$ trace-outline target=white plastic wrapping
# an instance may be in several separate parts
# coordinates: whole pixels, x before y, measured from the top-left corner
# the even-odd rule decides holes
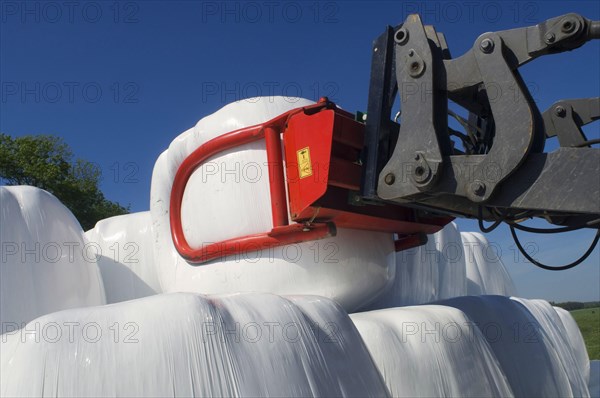
[[[372,301],[391,280],[394,267],[392,235],[365,231],[338,229],[337,236],[329,239],[275,248],[214,261],[200,266],[189,265],[176,251],[171,238],[169,216],[169,200],[175,172],[183,160],[203,143],[222,134],[244,127],[264,122],[291,109],[312,104],[309,100],[281,97],[263,97],[235,102],[200,120],[196,126],[177,137],[157,161],[153,173],[151,199],[151,211],[156,258],[161,286],[166,292],[183,291],[215,294],[222,293],[255,291],[282,294],[315,294],[335,299],[347,310],[352,310]],[[185,235],[191,246],[197,248],[205,244],[239,236],[270,231],[272,227],[266,156],[263,142],[259,141],[229,150],[212,158],[193,173],[186,187],[182,203],[182,224]]]
[[[597,361],[589,362],[583,339],[571,315],[542,301],[503,297],[514,294],[514,283],[484,237],[477,233],[459,233],[454,223],[447,226],[422,247],[394,254],[391,234],[340,229],[334,238],[221,260],[200,266],[190,265],[177,254],[171,239],[169,219],[170,192],[176,168],[200,144],[223,133],[267,120],[310,101],[264,98],[236,102],[201,120],[197,126],[178,136],[156,162],[152,180],[151,211],[102,220],[85,235],[71,213],[54,196],[33,187],[0,187],[0,228],[2,248],[0,275],[0,396],[387,396],[530,396],[559,397],[600,395],[600,369]],[[260,141],[216,157],[193,174],[183,197],[182,215],[184,231],[192,246],[271,229],[265,148]],[[364,308],[384,309],[347,316],[345,310]],[[219,293],[266,292],[289,296],[259,293],[207,296],[196,293]],[[435,302],[432,306],[389,308]]]
[[[566,336],[568,337],[568,341],[577,362],[579,372],[583,377],[586,382],[590,382],[590,361],[584,339],[576,322],[569,312],[562,308],[558,307],[553,307],[556,312],[559,316],[566,331]]]
[[[506,376],[515,396],[524,397],[538,396],[543,397],[585,397],[589,395],[587,387],[575,361],[568,340],[559,336],[561,332],[566,334],[558,317],[550,305],[544,305],[523,299],[513,299],[501,296],[467,296],[442,301],[438,304],[455,307],[463,311],[480,330],[488,342]],[[557,323],[548,322],[556,316]]]
[[[496,250],[490,245],[487,239],[482,234],[474,232],[462,232],[461,235],[465,256],[467,284],[467,295],[495,295],[512,296],[517,295],[516,289],[513,282]]]
[[[27,326],[34,331],[36,323],[42,332],[24,337],[13,334],[12,345],[3,348],[0,386],[1,396],[22,396],[161,396],[296,396],[300,397],[317,396],[387,396],[386,387],[357,332],[345,313],[333,302],[320,298],[295,298],[291,301],[278,296],[261,294],[208,297],[187,293],[158,295],[112,305],[58,312],[36,319]],[[70,339],[69,328],[63,325],[72,325],[74,339]],[[60,326],[44,334],[49,325]]]
[[[98,245],[101,254],[98,259],[98,263],[104,283],[107,302],[112,303],[153,295],[161,292],[154,257],[154,250],[151,229],[151,218],[149,212],[136,213],[113,217],[99,221],[94,228],[85,234],[89,242]]]
[[[389,285],[384,293],[375,303],[371,304],[368,308],[373,309],[422,304],[442,299],[465,295],[467,290],[465,259],[465,255],[460,233],[455,223],[450,223],[437,233],[429,236],[426,245],[396,253],[396,270],[393,282]]]
[[[581,365],[573,348],[573,344],[569,335],[559,315],[554,308],[547,302],[543,300],[531,300],[520,298],[512,298],[525,306],[536,319],[541,327],[546,333],[552,347],[559,356],[559,362],[568,378],[573,396],[578,397],[590,396],[587,386],[588,381],[586,376],[581,369]]]
[[[462,312],[454,308],[432,305],[387,309],[350,315],[354,322],[386,382],[392,397],[509,397],[513,395],[505,376],[482,334]]]
[[[8,187],[0,186],[0,241],[2,258],[0,264],[0,320],[2,327],[2,333],[19,328],[25,323],[39,316],[64,309],[105,304],[105,299],[102,281],[96,261],[96,251],[87,244],[80,225],[70,211],[48,192],[37,188],[26,186],[16,186]]]

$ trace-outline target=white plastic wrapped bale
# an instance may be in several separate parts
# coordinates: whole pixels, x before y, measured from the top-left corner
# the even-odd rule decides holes
[[[467,285],[467,295],[494,295],[513,296],[517,294],[514,284],[510,276],[497,252],[489,243],[487,239],[482,234],[474,232],[462,232],[461,235],[465,254]]]
[[[2,333],[11,331],[40,316],[57,311],[71,308],[100,305],[105,303],[104,290],[94,251],[89,249],[80,225],[71,212],[55,197],[44,190],[27,186],[15,186],[11,187],[0,187],[0,231],[2,258],[0,266],[0,320],[2,327]]]
[[[183,291],[204,293],[257,292],[269,292],[279,294],[308,294],[325,296],[336,300],[349,312],[374,299],[390,281],[394,270],[394,248],[392,235],[358,230],[338,229],[337,236],[328,239],[285,246],[218,260],[199,266],[190,265],[177,252],[172,242],[169,215],[170,194],[175,174],[182,161],[201,145],[211,139],[236,129],[261,123],[292,109],[313,104],[309,100],[281,97],[264,97],[235,102],[200,120],[196,126],[177,137],[156,162],[153,173],[151,191],[151,213],[160,284],[166,292]],[[203,244],[272,230],[272,219],[266,151],[264,141],[259,141],[228,150],[215,156],[196,169],[189,179],[182,200],[182,226],[186,239],[193,248],[200,248]]]
[[[396,253],[396,271],[393,281],[378,300],[366,308],[374,309],[423,304],[442,299],[466,295],[466,280],[465,257],[460,233],[455,223],[450,223],[437,233],[429,236],[427,244],[419,247]]]
[[[156,294],[161,292],[154,259],[154,250],[151,229],[151,218],[149,212],[136,213],[113,217],[99,221],[94,228],[85,234],[90,244],[95,244],[99,255],[98,262],[104,283],[107,302],[112,303],[124,301]]]
[[[387,389],[360,337],[345,313],[331,301],[313,298],[288,300],[274,295],[256,294],[210,297],[189,293],[156,295],[136,300],[92,308],[63,311],[34,320],[44,330],[45,325],[61,325],[50,332],[18,339],[5,354],[11,359],[2,365],[0,390],[2,396],[225,396],[299,396],[387,396]],[[325,320],[336,326],[335,333],[328,329]],[[74,324],[71,339],[67,326]]]
[[[570,384],[573,396],[578,397],[582,397],[589,396],[589,391],[587,385],[589,377],[581,367],[582,365],[575,352],[572,339],[564,325],[560,316],[552,306],[547,301],[541,300],[531,300],[520,298],[511,298],[525,306],[536,319],[541,327],[547,334],[551,344],[558,355],[561,364]]]
[[[454,308],[435,305],[420,306],[389,309],[353,314],[351,318],[359,331],[388,387],[392,396],[399,397],[508,397],[513,396],[511,389],[495,357],[482,334],[462,312]]]
[[[488,342],[507,378],[514,394],[518,397],[587,397],[589,393],[572,355],[568,356],[569,342],[559,338],[561,323],[557,318],[557,324],[552,324],[553,315],[549,313],[548,308],[541,310],[543,315],[536,310],[532,313],[531,309],[536,306],[523,299],[516,300],[501,296],[466,296],[442,301],[437,304],[459,308],[474,322]]]
[[[594,360],[590,362],[590,379],[588,384],[591,398],[600,398],[600,360]]]
[[[553,307],[556,312],[559,316],[566,331],[566,335],[570,344],[569,344],[572,349],[577,362],[579,371],[583,376],[586,382],[590,382],[590,361],[584,339],[576,322],[569,312],[559,307]]]

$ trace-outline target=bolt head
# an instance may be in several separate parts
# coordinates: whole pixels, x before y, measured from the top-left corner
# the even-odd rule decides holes
[[[556,37],[554,33],[549,33],[545,35],[545,39],[546,43],[553,43],[555,41]]]
[[[557,106],[554,111],[556,116],[560,117],[564,117],[566,114],[566,109],[562,106]]]
[[[480,48],[484,53],[490,53],[492,52],[494,47],[494,43],[491,39],[487,38],[481,41]]]
[[[415,79],[420,77],[424,73],[425,69],[425,63],[421,61],[412,61],[408,66],[408,72],[411,77],[415,78]]]
[[[483,196],[485,192],[486,188],[486,184],[480,181],[476,181],[471,184],[471,189],[474,194],[478,196]]]
[[[395,176],[393,173],[389,173],[385,176],[384,181],[387,185],[392,185],[395,181]]]

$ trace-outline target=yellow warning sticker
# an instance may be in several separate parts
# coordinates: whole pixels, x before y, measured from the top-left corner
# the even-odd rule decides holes
[[[297,151],[297,158],[298,162],[299,174],[300,179],[311,176],[313,173],[309,147],[304,148]]]

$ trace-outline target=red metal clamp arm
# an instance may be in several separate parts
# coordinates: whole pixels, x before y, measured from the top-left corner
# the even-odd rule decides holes
[[[264,123],[230,132],[210,140],[199,147],[182,162],[175,176],[170,197],[170,221],[172,238],[176,249],[181,256],[191,263],[202,263],[226,256],[260,250],[272,247],[324,238],[335,235],[335,226],[331,223],[317,223],[309,225],[297,224],[289,224],[281,144],[281,135],[289,118],[296,113],[316,111],[331,105],[326,99],[314,105],[293,109]],[[192,248],[186,240],[181,221],[181,204],[186,185],[193,172],[209,158],[226,150],[265,138],[269,171],[269,177],[273,225],[273,229],[268,232],[239,237],[216,243],[211,243],[198,248]]]

